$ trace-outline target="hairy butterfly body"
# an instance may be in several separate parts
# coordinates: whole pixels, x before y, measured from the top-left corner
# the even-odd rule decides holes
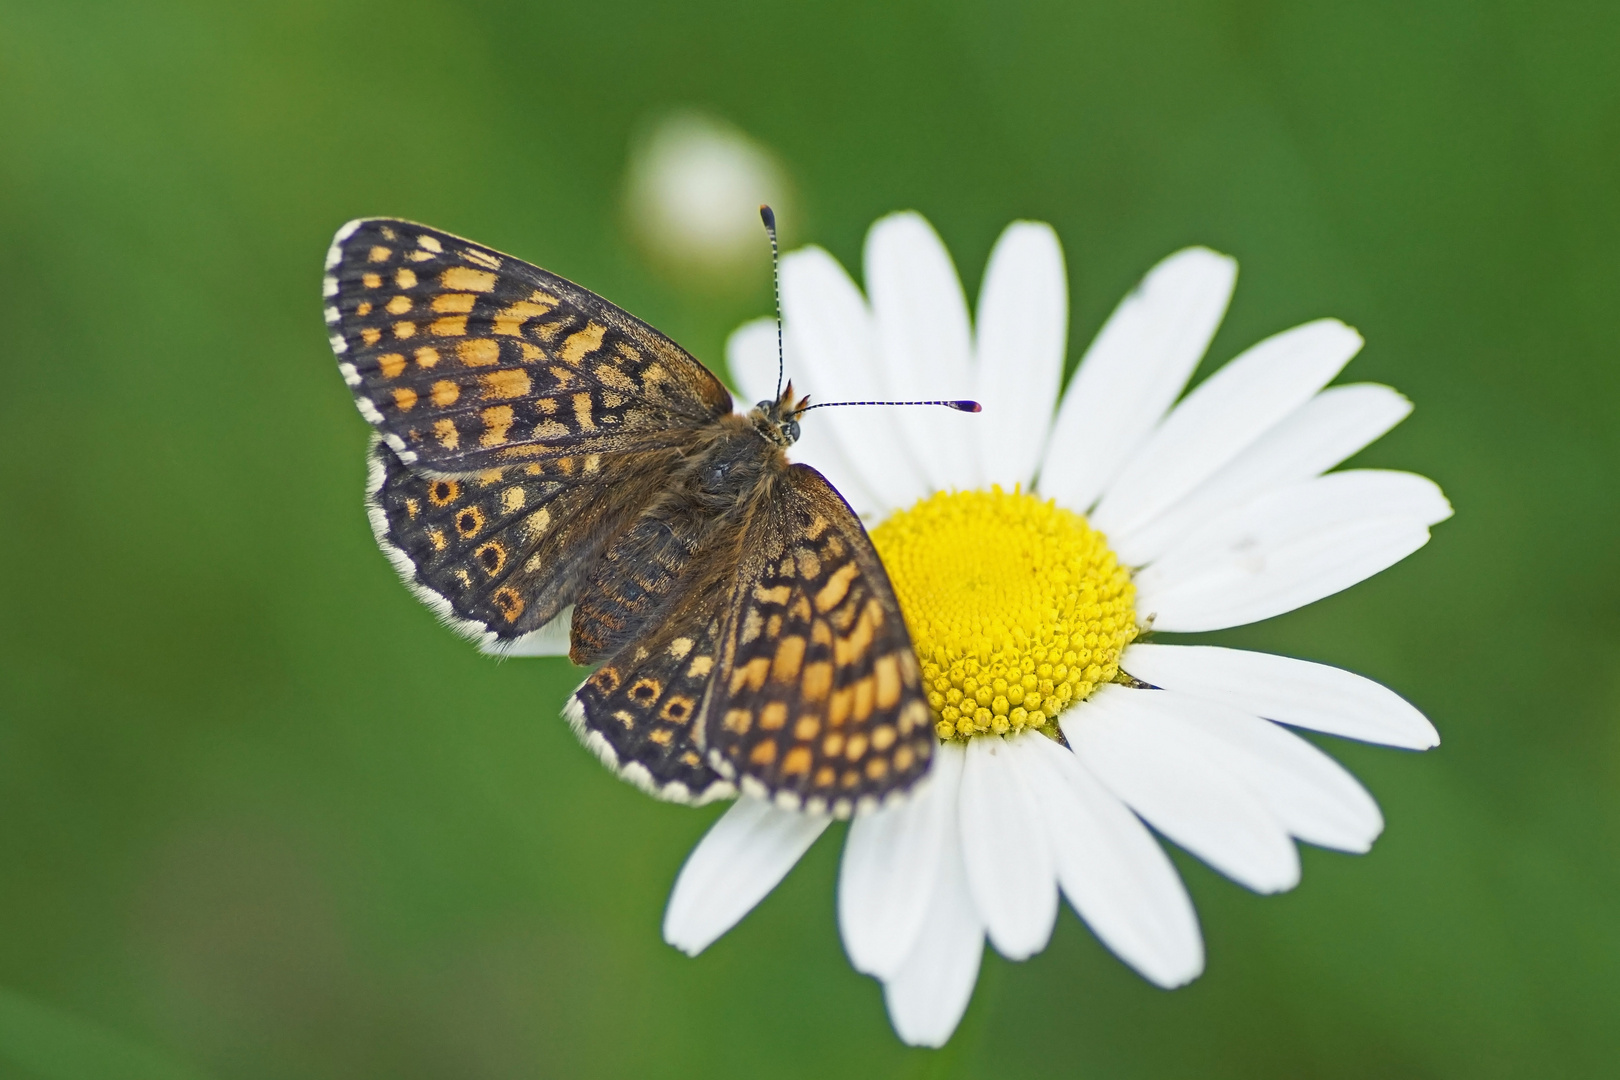
[[[365,219],[343,226],[329,251],[323,291],[332,346],[361,413],[375,429],[368,505],[377,539],[411,588],[454,628],[498,648],[539,630],[571,607],[570,657],[596,667],[563,710],[580,735],[619,774],[663,798],[697,803],[743,790],[786,806],[841,815],[909,788],[929,767],[934,742],[913,648],[886,574],[857,517],[821,474],[783,454],[799,433],[792,390],[739,416],[721,382],[673,341],[593,293],[523,261],[430,228],[395,219]]]

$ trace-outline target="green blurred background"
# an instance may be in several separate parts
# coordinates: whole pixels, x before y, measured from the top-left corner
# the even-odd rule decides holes
[[[0,13],[0,499],[0,1068],[24,1077],[447,1077],[612,1076],[1561,1077],[1614,1075],[1620,1050],[1620,373],[1615,344],[1620,242],[1620,6],[1547,2],[848,4],[394,2],[43,4],[5,0]],[[360,502],[366,437],[326,345],[316,279],[334,227],[357,214],[409,215],[527,257],[609,295],[718,366],[730,328],[769,309],[767,280],[741,293],[694,290],[654,270],[627,235],[620,197],[629,141],[648,116],[677,105],[708,109],[772,147],[799,192],[796,237],[821,243],[854,269],[871,220],[907,206],[929,215],[955,253],[971,297],[994,236],[1014,216],[1052,221],[1066,245],[1072,294],[1071,365],[1118,298],[1163,254],[1197,241],[1236,255],[1244,274],[1211,362],[1290,324],[1334,313],[1370,342],[1345,378],[1391,382],[1418,402],[1415,416],[1356,460],[1433,475],[1458,508],[1427,549],[1365,585],[1303,611],[1215,639],[1331,661],[1386,681],[1429,713],[1445,742],[1422,756],[1321,739],[1377,796],[1390,824],[1366,858],[1306,850],[1303,885],[1283,897],[1257,898],[1179,854],[1208,942],[1208,972],[1188,989],[1161,993],[1111,958],[1066,908],[1047,952],[1019,966],[990,955],[962,1029],[942,1053],[907,1050],[891,1035],[878,986],[847,967],[832,910],[840,826],[739,929],[694,961],[661,943],[661,908],[682,858],[718,812],[659,805],[609,777],[556,716],[577,674],[562,660],[491,662],[441,628],[404,590],[372,543]]]

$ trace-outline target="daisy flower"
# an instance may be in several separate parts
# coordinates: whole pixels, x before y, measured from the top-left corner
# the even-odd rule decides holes
[[[877,221],[864,246],[866,296],[828,252],[812,247],[788,255],[780,266],[788,373],[817,400],[961,396],[983,402],[979,416],[927,409],[831,409],[808,419],[791,456],[819,468],[864,518],[889,571],[918,651],[941,744],[934,769],[908,801],[854,818],[844,846],[836,901],[843,943],[855,968],[881,980],[892,1024],[906,1043],[938,1047],[951,1036],[973,993],[985,940],[1014,961],[1045,948],[1063,896],[1108,948],[1152,983],[1173,988],[1199,975],[1205,958],[1188,892],[1150,828],[1257,893],[1287,891],[1301,876],[1295,839],[1346,852],[1366,852],[1384,824],[1375,801],[1340,765],[1289,727],[1414,750],[1437,745],[1435,728],[1392,690],[1344,670],[1287,657],[1213,646],[1145,643],[1144,631],[1201,632],[1247,624],[1296,609],[1351,586],[1414,553],[1452,510],[1436,484],[1413,473],[1363,469],[1328,472],[1406,417],[1411,403],[1388,386],[1328,385],[1363,345],[1359,334],[1334,318],[1314,321],[1260,341],[1181,396],[1223,316],[1237,276],[1233,259],[1199,247],[1165,258],[1115,310],[1060,395],[1068,316],[1064,257],[1051,227],[1014,222],[994,246],[972,318],[949,253],[925,219],[908,212]],[[692,955],[710,945],[771,891],[829,823],[744,796],[715,823],[684,864],[666,910],[665,939]],[[748,402],[770,397],[776,374],[775,323],[763,319],[734,333],[727,358]]]

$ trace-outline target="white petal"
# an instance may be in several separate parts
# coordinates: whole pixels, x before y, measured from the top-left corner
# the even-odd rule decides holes
[[[1065,735],[1083,763],[1105,786],[1162,833],[1233,880],[1261,893],[1284,891],[1298,883],[1300,867],[1297,852],[1282,824],[1247,786],[1211,759],[1210,740],[1179,717],[1164,693],[1106,685],[1081,706],[1064,714],[1060,722]]]
[[[811,246],[785,256],[781,264],[783,304],[788,336],[802,367],[791,373],[797,386],[821,401],[881,399],[886,393],[874,326],[861,294],[842,267],[824,250]],[[831,429],[849,461],[886,511],[909,506],[929,490],[924,476],[914,462],[897,425],[889,418],[874,418],[869,408],[823,409],[801,418],[801,429],[817,423]]]
[[[803,419],[800,438],[788,451],[789,460],[810,464],[824,475],[861,516],[877,516],[884,510],[883,504],[874,496],[839,444],[831,426],[820,423],[821,411]],[[727,365],[743,396],[738,405],[745,412],[760,401],[775,399],[778,362],[775,319],[766,317],[747,323],[733,332],[727,343]],[[784,351],[788,372],[804,370],[792,338],[785,338]]]
[[[843,854],[838,887],[839,922],[845,947],[856,970],[882,978],[894,977],[916,941],[946,858],[960,859],[954,850],[947,852],[947,840],[956,845],[954,819],[963,759],[962,747],[948,743],[939,747],[928,777],[911,799],[875,812],[859,815],[852,821]]]
[[[1367,851],[1384,826],[1375,801],[1342,766],[1310,744],[1277,725],[1230,706],[1162,689],[1160,705],[1213,740],[1202,743],[1213,765],[1231,773],[1256,793],[1291,835],[1317,845],[1358,853]]]
[[[1427,543],[1430,533],[1422,525],[1386,519],[1333,526],[1303,537],[1262,549],[1232,549],[1228,563],[1202,576],[1170,586],[1139,589],[1139,609],[1153,618],[1156,629],[1174,632],[1202,632],[1249,624],[1301,608],[1352,586],[1406,558]]]
[[[1167,856],[1140,820],[1087,771],[1074,753],[1048,738],[1035,739],[1025,772],[1035,784],[1052,848],[1059,881],[1075,910],[1105,945],[1149,980],[1168,989],[1189,982],[1203,971],[1204,953],[1196,915],[1181,879]]]
[[[883,363],[881,374],[885,398],[900,400],[971,398],[975,390],[967,305],[957,273],[943,242],[925,219],[912,211],[882,217],[868,232],[864,255],[865,279]],[[975,443],[980,417],[934,406],[887,409],[887,415],[867,419],[897,426],[917,453],[913,455],[934,490],[980,486]]]
[[[513,657],[529,657],[568,656],[570,651],[570,641],[573,606],[569,605],[550,621],[538,629],[522,636],[505,646],[485,641],[480,641],[479,650],[487,655],[504,658]]]
[[[1363,741],[1420,750],[1436,746],[1440,740],[1435,728],[1419,711],[1393,691],[1372,680],[1335,667],[1277,655],[1212,646],[1145,644],[1129,645],[1120,665],[1132,676],[1159,687],[1226,704],[1278,722]]]
[[[738,327],[729,337],[726,344],[727,366],[738,394],[737,408],[745,413],[758,401],[775,399],[778,362],[778,354],[775,318],[767,316],[753,320]]]
[[[1352,470],[1319,477],[1261,497],[1212,521],[1136,576],[1138,611],[1154,617],[1157,629],[1184,632],[1218,629],[1261,620],[1301,607],[1356,584],[1406,557],[1428,541],[1428,526],[1451,515],[1450,505],[1433,482],[1414,474],[1379,470]]]
[[[977,397],[984,409],[976,418],[982,484],[998,483],[1009,490],[1020,483],[1028,491],[1040,464],[1059,391],[1066,346],[1068,315],[1068,289],[1061,246],[1054,230],[1044,223],[1015,222],[1003,232],[991,253],[980,291],[976,324]]]
[[[1169,573],[1172,579],[1200,566],[1224,560],[1214,549],[1239,542],[1258,528],[1268,536],[1301,534],[1323,526],[1370,520],[1395,519],[1431,526],[1449,518],[1453,512],[1441,489],[1432,480],[1417,474],[1394,470],[1362,469],[1341,471],[1292,483],[1208,520],[1182,540],[1142,575],[1157,579]]]
[[[1056,875],[1040,809],[1017,764],[1024,749],[1013,744],[1039,735],[1031,734],[1004,739],[994,735],[974,737],[968,744],[961,785],[959,824],[969,889],[994,946],[1009,959],[1022,960],[1046,947],[1055,921],[1057,905]]]
[[[1082,359],[1062,401],[1038,480],[1041,493],[1077,510],[1088,509],[1109,486],[1148,437],[1191,376],[1222,319],[1238,272],[1235,260],[1198,246],[1180,251],[1159,263],[1114,311]]]
[[[1184,537],[1215,516],[1270,491],[1319,475],[1382,436],[1411,412],[1411,402],[1391,388],[1373,383],[1328,387],[1294,412],[1186,497],[1142,527],[1109,535],[1110,544],[1122,561],[1131,566],[1143,566],[1165,553]]]
[[[918,938],[900,969],[884,985],[885,999],[891,1021],[899,1037],[910,1045],[940,1047],[951,1037],[970,1000],[982,958],[984,933],[968,888],[954,817],[948,826],[946,853]]]
[[[1181,499],[1326,385],[1361,348],[1361,335],[1335,319],[1322,319],[1275,335],[1245,351],[1201,383],[1165,419],[1104,494],[1090,520],[1106,534],[1125,533],[1142,526]]]
[[[689,856],[676,881],[664,918],[664,940],[690,955],[696,955],[734,926],[780,882],[829,823],[830,817],[783,810],[766,801],[743,796],[713,826]]]

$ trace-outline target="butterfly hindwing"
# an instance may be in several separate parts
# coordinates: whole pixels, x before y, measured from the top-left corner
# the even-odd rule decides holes
[[[857,517],[826,480],[806,465],[785,469],[773,495],[749,523],[718,654],[718,669],[704,708],[704,740],[712,763],[747,791],[788,806],[843,814],[907,788],[928,769],[935,741],[912,644],[886,572]]]
[[[391,448],[379,439],[373,443],[368,502],[376,538],[417,593],[457,629],[490,643],[508,641],[541,627],[576,599],[606,544],[639,512],[669,467],[669,452],[561,458],[454,476],[424,476],[408,468]],[[601,459],[618,465],[640,482],[609,484]]]
[[[502,465],[679,443],[679,434],[731,412],[731,398],[716,378],[673,341],[602,298],[536,266],[443,232],[399,219],[356,220],[340,229],[329,253],[323,289],[332,344],[360,411],[407,466],[442,474],[468,473]]]
[[[646,640],[632,643],[600,666],[578,689],[565,707],[565,714],[584,742],[614,771],[644,790],[670,801],[700,803],[735,794],[735,787],[708,764],[695,734],[698,718],[714,666],[722,615],[722,597],[714,594],[706,602],[682,609],[663,629]]]

